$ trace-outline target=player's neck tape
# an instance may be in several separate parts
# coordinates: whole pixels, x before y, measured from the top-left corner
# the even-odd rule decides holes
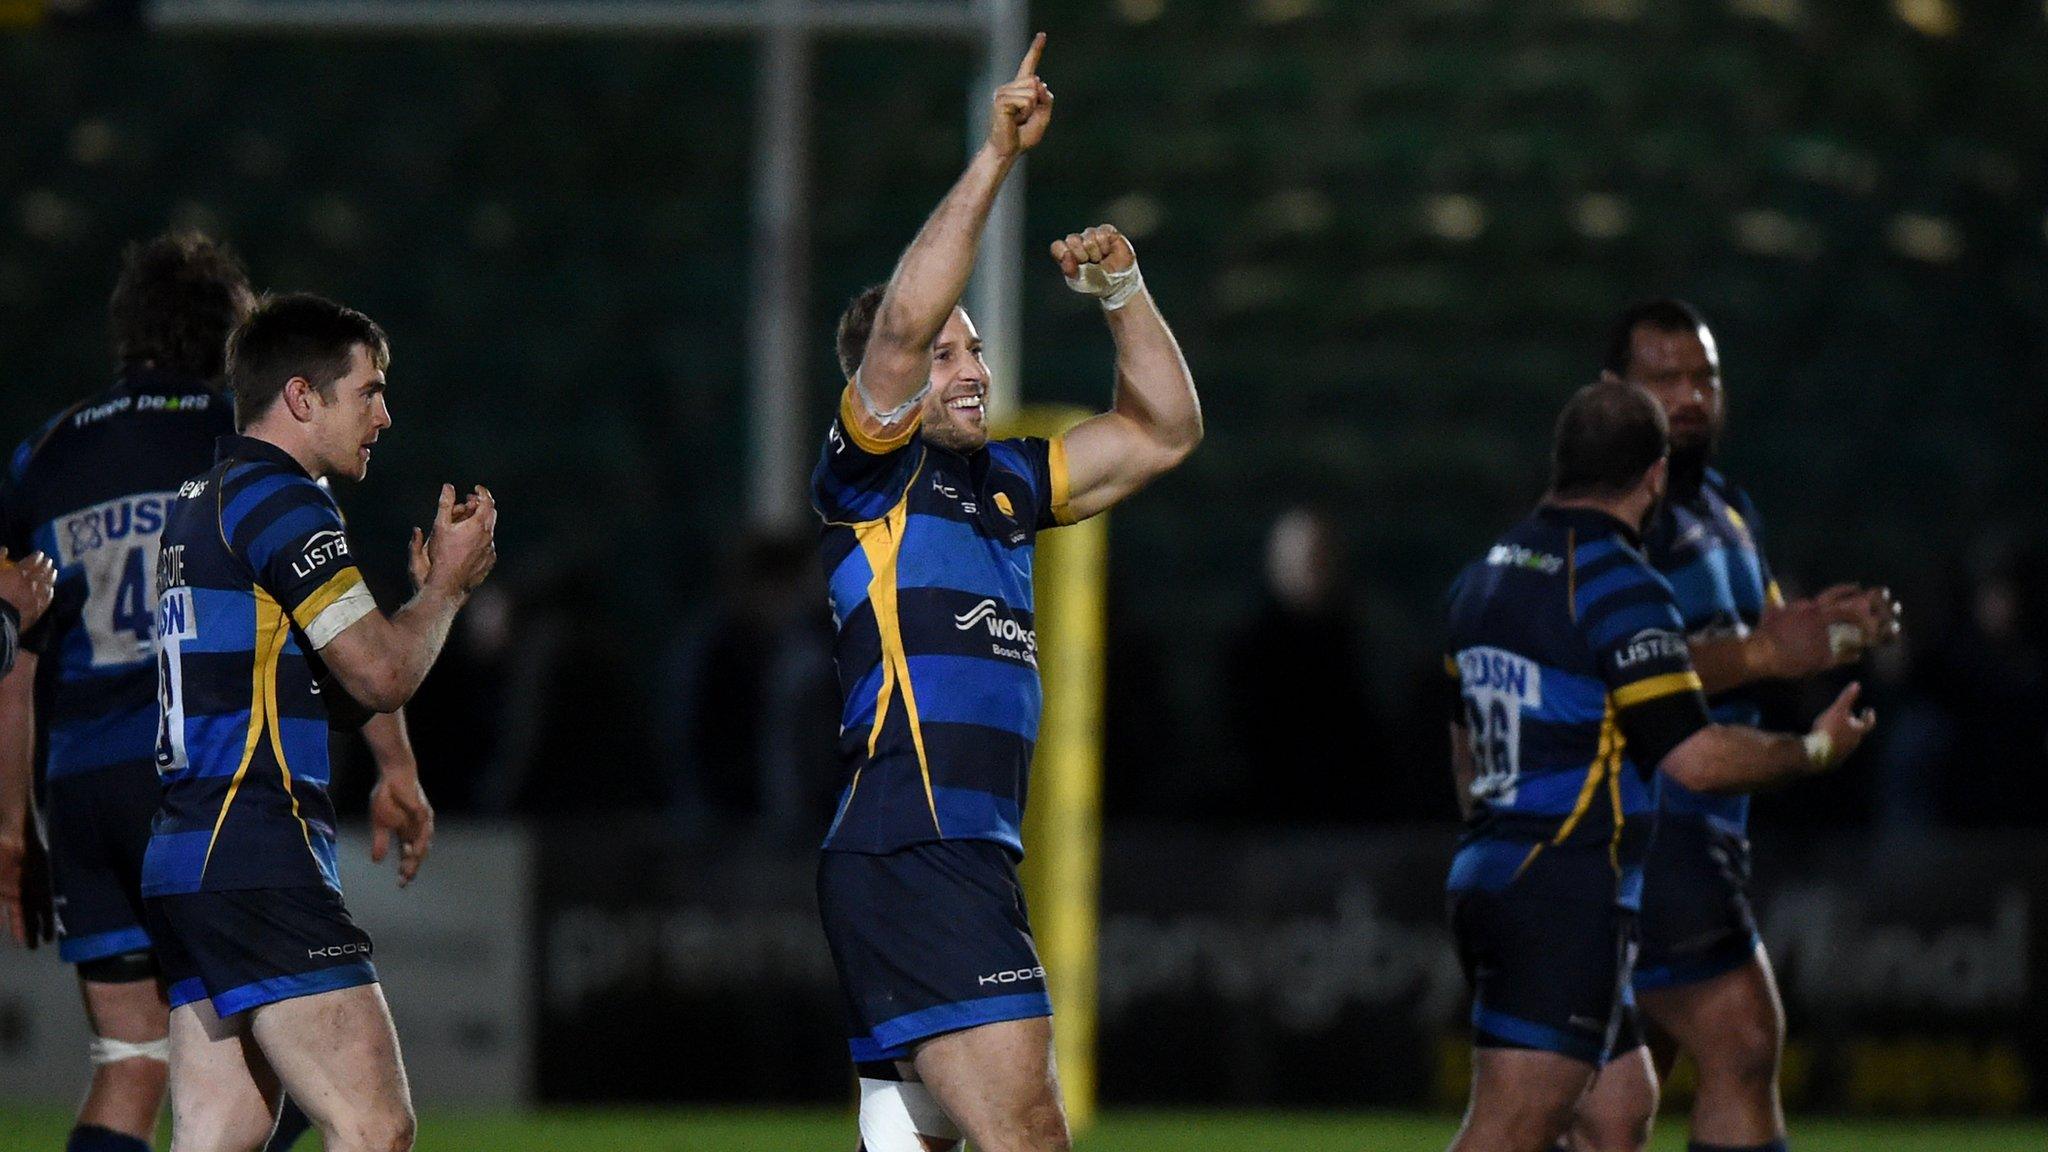
[[[91,1062],[94,1066],[103,1066],[130,1059],[147,1059],[168,1063],[170,1054],[170,1041],[167,1037],[153,1041],[137,1043],[94,1036],[90,1043],[89,1049]]]
[[[1067,278],[1066,283],[1075,292],[1097,298],[1105,311],[1115,311],[1127,304],[1144,286],[1138,265],[1134,262],[1129,268],[1112,272],[1097,263],[1085,263],[1080,265],[1076,276]]]

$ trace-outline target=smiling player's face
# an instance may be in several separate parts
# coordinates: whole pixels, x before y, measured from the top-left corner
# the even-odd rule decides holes
[[[385,376],[363,344],[353,346],[349,371],[331,387],[332,399],[325,399],[314,393],[316,433],[324,473],[359,480],[365,478],[373,443],[392,422],[385,398]]]
[[[964,310],[956,307],[931,346],[930,390],[922,406],[922,434],[927,441],[954,452],[965,453],[980,449],[989,438],[985,406],[990,370],[982,357],[982,340]]]

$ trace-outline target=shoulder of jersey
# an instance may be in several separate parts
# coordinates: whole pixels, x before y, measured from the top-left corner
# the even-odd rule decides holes
[[[94,398],[85,398],[58,411],[41,425],[36,432],[17,446],[10,461],[9,474],[11,479],[19,481],[35,458],[50,442],[69,418],[90,404]]]

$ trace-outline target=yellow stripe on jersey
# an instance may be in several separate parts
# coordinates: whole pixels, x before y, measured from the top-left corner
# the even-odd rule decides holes
[[[1614,866],[1614,875],[1622,875],[1622,826],[1628,823],[1628,816],[1622,812],[1622,748],[1628,747],[1628,737],[1614,721],[1614,703],[1609,702],[1607,715],[1602,716],[1602,736],[1614,731],[1614,741],[1608,753],[1608,799],[1614,808],[1614,834],[1608,837],[1608,863]]]
[[[855,386],[850,382],[842,394],[840,406],[840,422],[857,447],[872,455],[880,455],[895,451],[906,446],[921,424],[922,406],[914,410],[898,431],[875,434],[864,427],[864,402],[857,396]]]
[[[1786,601],[1779,583],[1774,579],[1768,583],[1765,594],[1766,604],[1772,608],[1784,608]]]
[[[269,742],[279,766],[282,784],[291,802],[292,815],[301,825],[303,838],[311,852],[310,828],[300,812],[299,803],[293,788],[293,779],[282,740],[282,731],[279,719],[279,697],[276,678],[285,633],[281,630],[279,642],[268,659],[267,694],[264,707],[264,713],[269,732]],[[316,855],[315,862],[317,869],[320,863]]]
[[[252,650],[252,692],[244,751],[216,819],[202,865],[203,875],[231,807],[239,792],[267,723],[274,723],[275,708],[273,700],[277,661],[288,633],[282,608],[262,587],[254,587],[256,617]]]
[[[363,583],[363,579],[357,567],[351,566],[342,569],[317,589],[302,600],[292,611],[293,618],[302,629],[310,629],[321,613],[353,589]]]
[[[1610,702],[1603,716],[1595,758],[1589,767],[1586,779],[1572,811],[1550,843],[1556,845],[1563,844],[1589,811],[1593,800],[1606,778],[1614,774],[1614,768],[1618,760],[1619,733],[1615,720],[1615,708]]]
[[[1067,454],[1063,436],[1051,438],[1048,449],[1049,495],[1052,515],[1057,523],[1063,525],[1074,523],[1077,519],[1070,505],[1071,495],[1071,482]]]
[[[1519,878],[1536,860],[1544,848],[1563,844],[1590,810],[1593,801],[1604,781],[1613,800],[1615,830],[1609,853],[1618,863],[1618,847],[1622,815],[1619,780],[1622,739],[1615,717],[1615,708],[1610,700],[1605,710],[1595,755],[1573,809],[1551,840],[1534,844],[1511,878],[1510,883]]]
[[[1614,708],[1625,708],[1666,696],[1689,691],[1703,691],[1702,681],[1696,672],[1688,670],[1655,676],[1616,689],[1610,694]]]
[[[856,537],[873,574],[867,590],[882,649],[883,673],[868,744],[868,756],[872,759],[885,724],[893,693],[900,688],[934,828],[942,836],[916,699],[909,672],[898,607],[897,567],[908,517],[907,491],[886,517],[855,527]],[[857,788],[858,775],[850,787]]]

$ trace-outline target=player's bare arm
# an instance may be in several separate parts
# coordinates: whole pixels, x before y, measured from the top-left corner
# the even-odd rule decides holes
[[[378,768],[378,780],[369,797],[369,816],[372,829],[371,860],[382,864],[394,839],[399,847],[398,882],[402,888],[414,879],[430,851],[435,827],[435,815],[420,783],[418,766],[402,711],[374,715],[360,730]]]
[[[0,916],[16,943],[32,947],[49,935],[50,924],[46,902],[30,887],[30,793],[32,789],[34,733],[33,688],[37,662],[32,654],[16,649],[13,667],[0,682]],[[40,551],[16,562],[0,547],[0,597],[17,610],[21,632],[34,625],[51,602],[55,580],[55,565]]]
[[[994,93],[989,135],[964,172],[904,252],[885,290],[856,380],[864,402],[855,406],[865,430],[883,436],[914,417],[916,400],[928,382],[930,346],[958,302],[971,275],[980,238],[997,195],[1019,157],[1042,141],[1052,116],[1053,95],[1036,73],[1046,38],[1042,32],[1035,37],[1012,80]]]
[[[1873,709],[1855,710],[1862,686],[1854,682],[1845,688],[1804,737],[1769,733],[1745,726],[1717,724],[1704,727],[1673,748],[1658,766],[1690,790],[1707,793],[1748,792],[1831,770],[1844,761],[1876,724]]]
[[[47,894],[33,891],[29,879],[30,838],[37,836],[30,810],[33,771],[35,654],[24,651],[18,655],[15,667],[0,679],[0,919],[16,944],[33,948],[52,934],[47,907]]]
[[[1902,634],[1902,609],[1888,590],[1841,583],[1811,598],[1766,606],[1756,628],[1745,636],[1691,637],[1694,662],[1709,695],[1758,681],[1803,679],[1856,662],[1866,651],[1892,642]]]
[[[415,595],[391,617],[372,611],[335,637],[320,654],[353,698],[375,711],[388,713],[402,707],[417,689],[444,645],[453,622],[468,596],[488,575],[496,561],[494,533],[498,509],[491,494],[480,486],[459,503],[452,485],[443,485],[431,534],[414,531],[409,566],[416,588]]]
[[[1460,819],[1470,819],[1473,807],[1472,786],[1478,774],[1472,753],[1470,730],[1462,724],[1453,723],[1449,726],[1450,746],[1450,759]]]
[[[1112,409],[1079,424],[1064,436],[1069,478],[1068,515],[1079,520],[1107,510],[1182,462],[1203,438],[1202,415],[1191,372],[1172,333],[1143,282],[1132,243],[1111,225],[1101,225],[1053,242],[1052,255],[1072,288],[1101,300],[1116,350],[1116,383]]]

